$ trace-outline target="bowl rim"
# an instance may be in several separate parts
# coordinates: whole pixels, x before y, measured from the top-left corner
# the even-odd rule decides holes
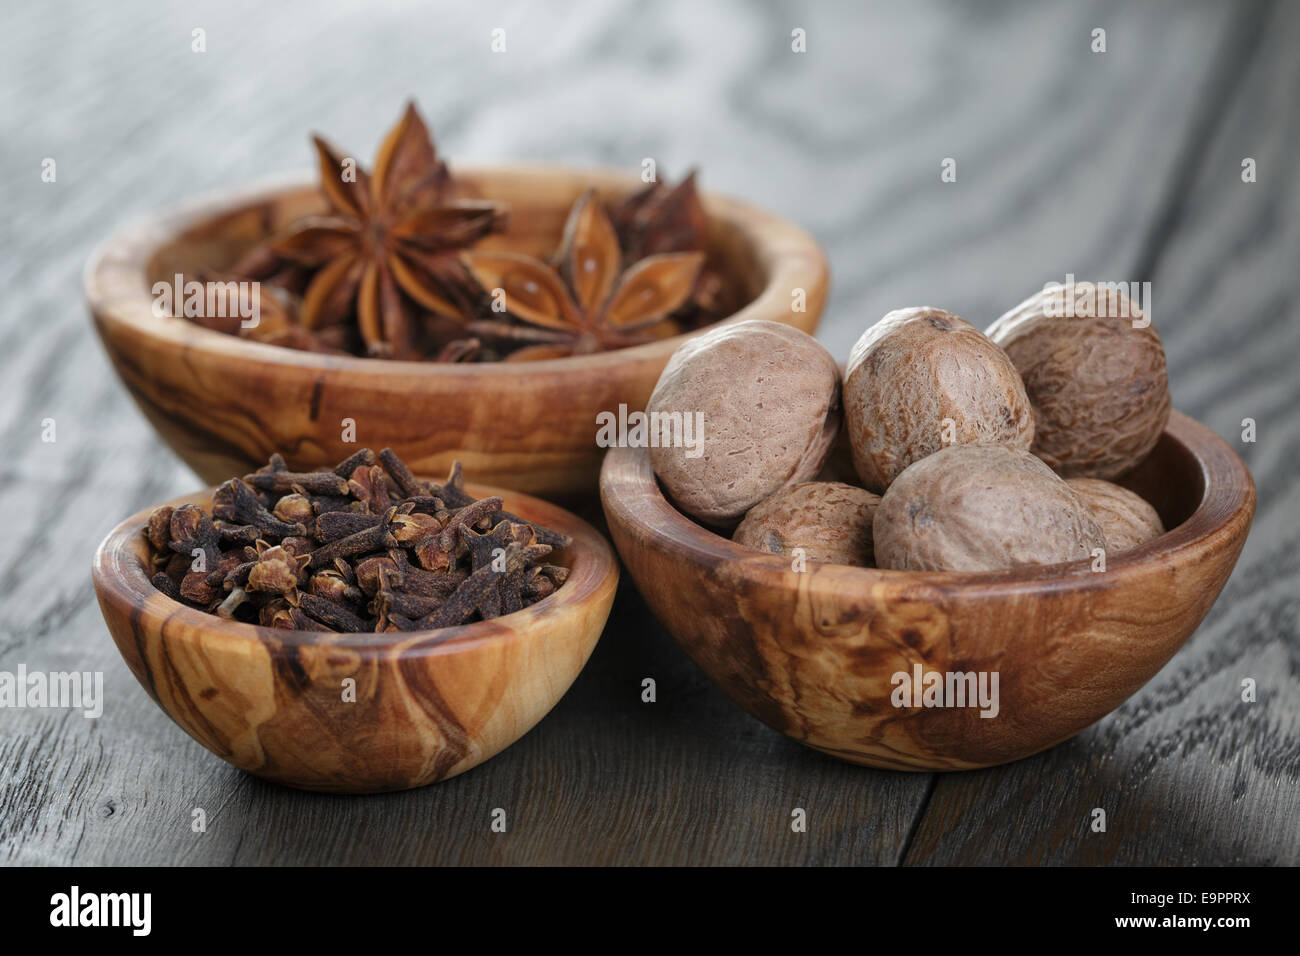
[[[693,521],[667,501],[651,469],[647,448],[612,448],[603,462],[600,481],[601,499],[612,531],[621,524],[644,540],[655,542],[697,565],[712,566],[736,580],[772,586],[776,577],[786,578],[784,585],[810,590],[814,597],[879,595],[883,599],[916,595],[916,588],[933,588],[936,593],[980,599],[1010,598],[1032,592],[1086,591],[1114,585],[1117,573],[1126,577],[1167,572],[1170,561],[1193,557],[1244,538],[1254,514],[1257,490],[1245,463],[1225,441],[1207,427],[1176,410],[1171,412],[1165,435],[1183,447],[1199,467],[1203,486],[1200,501],[1187,519],[1153,540],[1106,559],[1106,571],[1093,573],[1089,559],[1066,563],[981,572],[907,571],[809,562],[814,574],[792,571],[788,558],[751,550]]]
[[[118,227],[94,248],[83,270],[83,295],[95,321],[112,321],[150,339],[224,357],[252,360],[278,368],[347,371],[390,377],[436,374],[454,376],[497,374],[511,378],[551,375],[580,369],[602,371],[636,361],[670,355],[682,342],[707,330],[752,318],[766,318],[789,311],[791,288],[829,290],[829,266],[825,252],[813,236],[797,224],[739,198],[704,190],[699,193],[711,219],[726,221],[741,229],[750,240],[756,260],[767,272],[767,279],[755,297],[733,314],[703,327],[645,344],[590,354],[529,362],[436,363],[425,360],[398,360],[310,352],[246,339],[203,327],[178,316],[154,316],[147,267],[160,248],[182,233],[216,217],[315,186],[315,178],[303,173],[281,173],[242,187],[211,192],[166,207]],[[563,177],[603,190],[636,188],[645,184],[634,172],[603,166],[586,167],[546,163],[457,164],[453,174],[470,182],[479,177],[511,177],[550,180]]]
[[[146,507],[117,524],[100,542],[92,560],[92,580],[106,617],[109,605],[124,618],[156,623],[161,633],[172,620],[180,626],[179,635],[219,636],[236,643],[277,644],[287,647],[315,647],[322,651],[345,650],[367,655],[452,654],[531,635],[533,623],[544,617],[580,613],[616,589],[621,569],[611,544],[595,528],[574,513],[528,494],[467,482],[466,489],[477,498],[501,494],[509,511],[543,512],[538,521],[572,536],[574,543],[566,552],[573,556],[568,579],[551,595],[518,611],[488,620],[439,629],[403,632],[340,632],[287,630],[225,619],[174,600],[154,587],[145,570],[142,552],[146,546],[141,533],[151,512],[159,506],[209,502],[215,489],[211,487]],[[338,640],[321,641],[321,635],[337,634]]]

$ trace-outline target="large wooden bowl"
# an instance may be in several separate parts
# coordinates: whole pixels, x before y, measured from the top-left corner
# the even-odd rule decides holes
[[[1088,563],[993,573],[915,573],[808,563],[806,573],[792,572],[789,559],[750,551],[692,522],[664,500],[643,449],[613,449],[602,468],[601,492],[608,523],[621,558],[647,602],[687,654],[739,705],[769,726],[812,748],[854,763],[892,769],[947,770],[983,767],[1020,759],[1066,740],[1110,712],[1154,676],[1198,626],[1226,582],[1244,543],[1254,510],[1255,486],[1241,459],[1207,428],[1176,412],[1153,454],[1122,482],[1154,504],[1170,532],[1136,549],[1110,558],[1106,571],[1093,573]],[[895,673],[914,675],[918,665],[925,672],[998,672],[1000,709],[996,717],[982,718],[975,708],[894,707]]]
[[[198,742],[234,766],[278,783],[316,791],[367,793],[419,787],[460,774],[505,749],[539,722],[570,687],[595,647],[612,605],[619,573],[612,549],[600,534],[570,513],[531,497],[471,485],[475,497],[501,493],[508,511],[573,536],[574,545],[554,560],[571,568],[568,580],[554,594],[518,612],[461,627],[418,633],[324,634],[279,630],[224,620],[176,602],[154,589],[148,577],[148,546],[140,532],[150,511],[134,514],[105,537],[93,560],[93,581],[104,617],[125,663],[159,706]],[[211,506],[211,490],[167,502]],[[355,702],[344,701],[344,680],[355,680]]]
[[[297,185],[222,196],[126,229],[106,241],[87,266],[86,291],[94,322],[111,362],[144,414],[178,455],[210,484],[253,470],[277,450],[300,471],[331,466],[357,447],[343,442],[343,420],[355,421],[355,440],[374,447],[390,446],[419,473],[444,474],[456,458],[482,482],[555,498],[594,497],[603,450],[595,446],[597,412],[642,409],[663,367],[685,335],[619,351],[541,362],[456,365],[326,356],[257,343],[198,327],[186,319],[154,316],[151,285],[202,266],[223,269],[258,239],[323,206],[315,185]],[[827,264],[821,248],[802,228],[738,200],[704,194],[711,225],[710,259],[727,277],[744,306],[728,322],[761,317],[814,331],[827,295]],[[531,167],[455,170],[466,191],[511,204],[510,231],[481,244],[546,257],[555,249],[571,202],[591,185],[607,196],[623,194],[640,184],[636,178],[614,173]],[[795,288],[806,293],[806,311],[791,311]]]

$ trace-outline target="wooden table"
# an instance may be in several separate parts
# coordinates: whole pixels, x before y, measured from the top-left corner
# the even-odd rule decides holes
[[[1296,641],[1300,566],[1300,287],[1300,57],[1300,4],[1231,3],[970,6],[958,4],[759,6],[741,1],[410,6],[394,3],[289,5],[210,1],[180,5],[8,6],[0,30],[4,299],[0,354],[4,379],[0,565],[0,670],[103,670],[107,706],[97,721],[66,710],[0,710],[0,862],[34,864],[583,864],[1300,863],[1300,645]],[[94,545],[125,514],[198,485],[138,415],[99,351],[80,301],[79,273],[95,241],[126,216],[310,162],[306,132],[318,128],[364,159],[413,93],[452,160],[536,160],[635,167],[650,155],[671,178],[698,163],[706,187],[741,195],[805,223],[827,246],[835,285],[819,337],[841,357],[865,327],[895,306],[935,304],[983,326],[1046,281],[1075,276],[1153,282],[1155,322],[1165,339],[1176,405],[1226,437],[1252,467],[1260,495],[1255,526],[1235,573],[1201,629],[1143,692],[1077,738],[1031,760],[981,772],[929,776],[856,769],[804,749],[741,713],[689,663],[626,585],[597,654],[558,709],[517,745],[480,768],[424,791],[369,798],[321,797],[271,786],[229,768],[174,727],[127,673],[102,623],[87,578]],[[657,680],[658,702],[641,702],[642,678]],[[790,831],[792,809],[807,810],[807,833]],[[1257,703],[1241,702],[1242,679],[1257,681]],[[507,810],[508,832],[491,832],[493,809]],[[957,182],[939,181],[944,158],[956,159]],[[793,29],[806,30],[807,53],[790,52]],[[1089,829],[1095,807],[1107,810],[1107,832]],[[1258,182],[1242,182],[1244,158],[1256,160]],[[495,27],[505,28],[506,53],[490,51]],[[1256,421],[1257,442],[1240,440],[1244,418]],[[194,807],[206,810],[207,832],[191,829]],[[1094,28],[1105,29],[1106,52],[1092,52]],[[56,182],[40,178],[45,158],[56,160]],[[194,28],[205,30],[206,53],[192,50]]]

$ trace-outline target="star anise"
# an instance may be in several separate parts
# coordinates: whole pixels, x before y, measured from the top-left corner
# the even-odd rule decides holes
[[[474,251],[462,254],[462,259],[484,290],[503,292],[505,308],[523,324],[492,320],[470,321],[469,333],[481,337],[525,345],[508,356],[507,362],[555,358],[635,345],[681,331],[668,317],[690,299],[705,258],[702,252],[664,253],[641,258],[624,271],[619,241],[610,217],[592,190],[575,201],[566,222],[561,246],[550,264],[518,253]]]
[[[260,281],[258,292],[258,313],[256,325],[243,326],[244,318],[239,314],[240,301],[236,284],[243,273],[226,273],[200,269],[193,274],[197,281],[210,285],[224,300],[214,317],[203,314],[190,317],[197,324],[227,334],[239,335],[251,340],[301,350],[346,355],[346,330],[338,326],[318,331],[305,328],[299,320],[300,299],[278,283]]]
[[[307,218],[245,259],[245,271],[271,271],[286,262],[315,271],[303,292],[300,319],[303,328],[315,332],[344,324],[354,315],[367,353],[376,356],[411,359],[422,354],[412,314],[420,309],[460,322],[471,316],[477,303],[474,287],[457,254],[489,233],[505,228],[506,208],[491,201],[452,199],[448,167],[438,159],[428,129],[412,103],[404,114],[382,143],[372,174],[342,157],[320,137],[312,137],[318,154],[322,189],[331,207],[327,215]]]
[[[610,213],[625,259],[630,262],[652,255],[675,252],[706,251],[708,243],[708,220],[696,187],[696,171],[692,171],[674,187],[659,179],[650,183],[613,206]]]
[[[696,187],[696,172],[692,171],[674,187],[657,180],[627,197],[613,207],[611,215],[626,260],[630,262],[645,256],[670,252],[707,251],[709,236],[708,219]],[[733,313],[739,304],[732,299],[729,286],[720,270],[706,262],[689,301],[672,316],[686,326],[697,327]]]

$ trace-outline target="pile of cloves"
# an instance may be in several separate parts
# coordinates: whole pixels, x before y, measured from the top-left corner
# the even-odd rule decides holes
[[[501,497],[475,499],[465,491],[459,461],[443,484],[420,481],[390,448],[376,454],[365,448],[328,471],[293,472],[278,454],[257,472],[227,481],[214,492],[211,516],[195,505],[165,506],[153,511],[144,530],[153,552],[153,586],[174,599],[225,618],[292,630],[346,632],[413,631],[448,627],[508,614],[543,599],[564,584],[569,569],[542,560],[571,545],[571,538],[503,511]]]

